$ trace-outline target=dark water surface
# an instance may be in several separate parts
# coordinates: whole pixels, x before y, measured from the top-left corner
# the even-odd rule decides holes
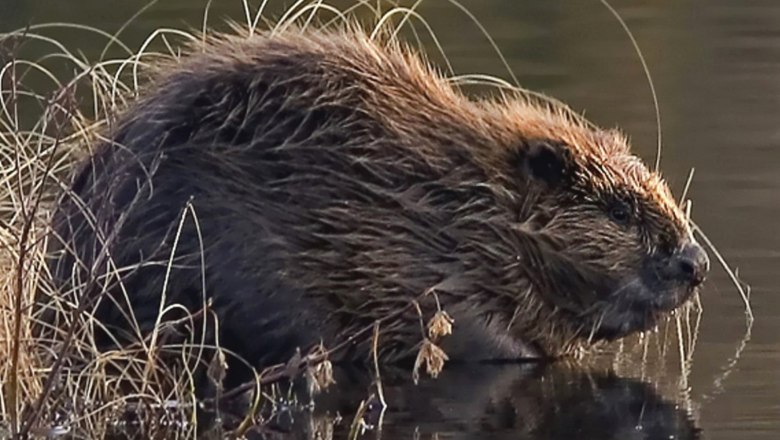
[[[694,354],[683,375],[677,352],[676,326],[669,326],[648,341],[650,357],[661,352],[665,334],[669,351],[658,360],[642,361],[641,341],[633,339],[613,349],[621,355],[606,355],[585,365],[509,365],[478,368],[446,368],[439,381],[424,381],[420,387],[387,385],[388,403],[381,438],[672,439],[775,439],[780,433],[780,242],[778,223],[780,208],[780,0],[706,0],[637,2],[613,1],[634,32],[656,82],[664,133],[662,168],[677,195],[681,193],[690,169],[696,169],[690,192],[694,218],[751,288],[755,322],[748,334],[743,303],[725,272],[717,266],[702,292],[703,308]],[[635,150],[650,163],[654,160],[656,136],[654,112],[647,82],[630,42],[609,12],[596,0],[463,0],[464,5],[487,27],[522,85],[563,99],[602,126],[619,126],[632,136]],[[72,22],[95,26],[113,33],[146,3],[137,1],[75,0],[0,0],[0,31],[5,32],[31,23]],[[510,78],[497,56],[467,16],[445,0],[425,0],[418,10],[434,29],[456,73],[484,73]],[[128,26],[120,37],[134,50],[157,27],[199,28],[205,0],[161,0]],[[322,408],[335,408],[347,420],[333,426],[333,417],[316,413],[294,428],[344,438],[356,405],[365,394],[365,385],[356,385],[351,393],[330,396]],[[85,31],[63,30],[48,32],[94,60],[106,42]],[[225,17],[244,21],[240,0],[215,0],[209,15],[217,27]],[[284,3],[271,0],[268,14],[277,15]],[[341,388],[361,379],[340,378]]]

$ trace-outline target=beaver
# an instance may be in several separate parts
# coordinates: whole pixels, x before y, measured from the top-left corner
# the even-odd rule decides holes
[[[380,358],[389,361],[412,357],[420,340],[420,312],[426,317],[441,307],[454,319],[454,333],[440,344],[452,359],[483,360],[557,357],[653,327],[660,318],[685,302],[704,280],[709,264],[707,254],[693,238],[688,221],[661,176],[632,155],[626,137],[616,130],[600,129],[564,106],[521,92],[469,97],[414,50],[393,38],[372,38],[356,26],[333,30],[315,29],[212,36],[163,68],[138,100],[118,117],[101,144],[81,166],[57,204],[52,223],[51,273],[59,294],[48,300],[83,307],[98,321],[101,344],[126,344],[146,335],[160,322],[205,310],[216,318],[207,336],[257,367],[279,362],[317,344],[333,345],[388,315],[381,327]],[[370,335],[355,339],[336,359],[353,360],[368,356]],[[420,306],[404,309],[413,300]]]

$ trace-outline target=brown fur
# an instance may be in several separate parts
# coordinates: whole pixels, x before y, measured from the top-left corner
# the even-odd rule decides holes
[[[464,95],[437,71],[395,40],[376,42],[357,29],[338,31],[288,31],[251,37],[219,36],[196,48],[180,62],[166,66],[152,89],[120,118],[108,141],[78,175],[72,188],[95,218],[93,222],[70,196],[64,197],[54,224],[67,247],[59,247],[52,268],[63,286],[75,287],[77,298],[102,297],[96,313],[121,331],[128,308],[111,305],[107,298],[126,292],[143,329],[156,317],[163,280],[167,280],[166,300],[195,309],[203,298],[212,298],[223,330],[222,342],[257,365],[288,358],[294,349],[321,341],[331,345],[431,290],[455,319],[454,334],[443,344],[452,357],[485,359],[562,355],[601,339],[609,339],[652,327],[659,316],[686,300],[695,286],[661,277],[681,249],[692,242],[688,224],[662,179],[633,156],[623,135],[599,129],[563,107],[526,98],[522,93],[498,99],[475,99]],[[418,316],[413,311],[383,325],[382,355],[393,358],[409,356],[420,339]],[[90,285],[86,280],[106,274],[108,254],[117,267],[131,267],[122,277]],[[191,202],[199,222],[178,222],[187,202]],[[426,316],[435,307],[430,295],[421,302]],[[366,356],[363,342],[344,356]],[[164,271],[177,242],[172,273]]]

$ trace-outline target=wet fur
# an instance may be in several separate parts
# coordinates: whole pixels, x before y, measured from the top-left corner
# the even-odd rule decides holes
[[[95,300],[96,316],[109,327],[104,343],[125,343],[139,338],[127,323],[131,309],[143,333],[154,327],[163,294],[167,304],[179,303],[196,312],[209,300],[220,321],[219,342],[257,366],[288,359],[296,349],[323,342],[328,346],[432,290],[455,319],[454,334],[443,342],[452,358],[491,359],[565,355],[597,339],[615,337],[652,326],[660,313],[679,304],[681,296],[660,309],[634,310],[659,299],[658,292],[637,281],[650,256],[671,250],[691,232],[662,180],[629,152],[625,139],[617,132],[598,129],[562,108],[531,101],[521,95],[491,100],[471,100],[398,41],[373,41],[358,29],[335,31],[288,31],[251,37],[219,36],[193,49],[191,55],[166,67],[142,98],[120,117],[104,144],[80,170],[56,212],[52,268],[61,292],[74,302]],[[412,355],[421,337],[418,315],[413,311],[383,326],[382,356],[395,360]],[[631,224],[617,224],[607,215],[616,202],[631,208]],[[367,355],[365,340],[340,355],[360,359]],[[426,317],[436,308],[430,295],[421,302]],[[603,321],[618,329],[598,335]],[[629,295],[620,288],[634,283]],[[180,317],[175,309],[166,318]]]

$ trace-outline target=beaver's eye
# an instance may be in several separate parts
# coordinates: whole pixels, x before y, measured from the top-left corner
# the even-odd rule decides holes
[[[625,225],[629,222],[630,218],[630,212],[629,207],[622,203],[615,203],[610,207],[609,211],[609,215],[612,220],[619,224]]]

